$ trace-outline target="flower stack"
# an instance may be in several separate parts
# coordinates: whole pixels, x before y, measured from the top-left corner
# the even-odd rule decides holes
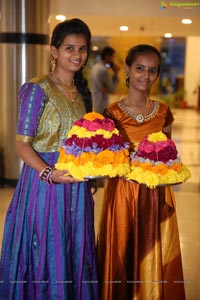
[[[182,162],[178,154],[175,143],[170,139],[162,132],[157,132],[150,134],[146,137],[139,143],[137,151],[131,154],[131,172],[127,175],[127,179],[137,181],[138,183],[145,184],[149,187],[153,188],[160,185],[169,185],[174,184],[181,183],[185,181],[192,176],[189,170]]]
[[[102,115],[95,112],[84,114],[84,117],[76,121],[69,132],[60,149],[60,153],[57,164],[54,166],[58,169],[63,170],[68,170],[71,175],[76,178],[81,180],[85,178],[98,177],[108,177],[125,176],[130,170],[129,144],[125,142],[123,138],[119,133],[112,119],[106,118]]]

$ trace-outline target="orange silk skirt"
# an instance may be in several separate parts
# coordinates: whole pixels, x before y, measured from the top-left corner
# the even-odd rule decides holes
[[[185,296],[179,237],[177,221],[172,189],[164,187],[150,189],[143,185],[116,178],[114,179],[109,179],[106,184],[104,194],[103,206],[98,235],[98,257],[99,273],[101,292],[101,300],[185,300]]]

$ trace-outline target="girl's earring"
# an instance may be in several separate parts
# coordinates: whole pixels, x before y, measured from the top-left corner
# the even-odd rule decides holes
[[[130,78],[128,72],[126,75],[126,86],[129,87],[129,80]]]
[[[51,61],[51,71],[52,73],[55,69],[56,65],[56,59],[54,56],[53,59]]]

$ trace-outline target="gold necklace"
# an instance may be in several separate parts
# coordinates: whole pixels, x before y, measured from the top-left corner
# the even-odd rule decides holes
[[[145,105],[141,106],[138,110],[137,105],[131,104],[130,108],[131,108],[133,109],[128,109],[128,108],[125,103],[124,103],[127,109],[132,115],[137,122],[138,124],[142,124],[144,121],[144,117],[149,113],[151,104],[149,100],[150,99],[147,99]],[[126,99],[125,97],[125,101],[128,101],[127,97]]]
[[[155,101],[153,101],[153,110],[152,108],[150,113],[150,111],[151,105],[146,113],[147,114],[138,113],[140,114],[135,114],[127,108],[123,101],[119,101],[121,102],[118,102],[118,105],[121,109],[123,111],[129,115],[131,117],[140,125],[145,122],[151,120],[157,113],[159,107],[159,103]]]
[[[69,95],[70,100],[73,104],[74,103],[77,97],[78,93],[77,94],[77,89],[74,83],[74,78],[71,86],[71,87],[66,86],[61,80],[60,78],[53,73],[51,73],[55,83],[56,84],[61,87],[62,91],[63,89],[67,95]]]

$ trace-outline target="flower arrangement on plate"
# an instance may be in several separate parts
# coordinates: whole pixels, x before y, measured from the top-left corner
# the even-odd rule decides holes
[[[68,170],[73,177],[81,180],[87,178],[110,177],[125,176],[130,170],[129,144],[125,141],[116,128],[113,120],[106,118],[102,115],[95,112],[84,114],[84,117],[76,121],[69,132],[60,149],[60,153],[57,164],[55,166],[57,169]]]
[[[139,143],[136,152],[131,153],[131,172],[125,177],[129,180],[132,180],[142,184],[144,184],[151,188],[158,186],[172,185],[181,183],[185,181],[191,177],[191,174],[188,168],[183,163],[178,155],[175,143],[170,139],[166,135],[160,131],[150,134],[146,137]]]

